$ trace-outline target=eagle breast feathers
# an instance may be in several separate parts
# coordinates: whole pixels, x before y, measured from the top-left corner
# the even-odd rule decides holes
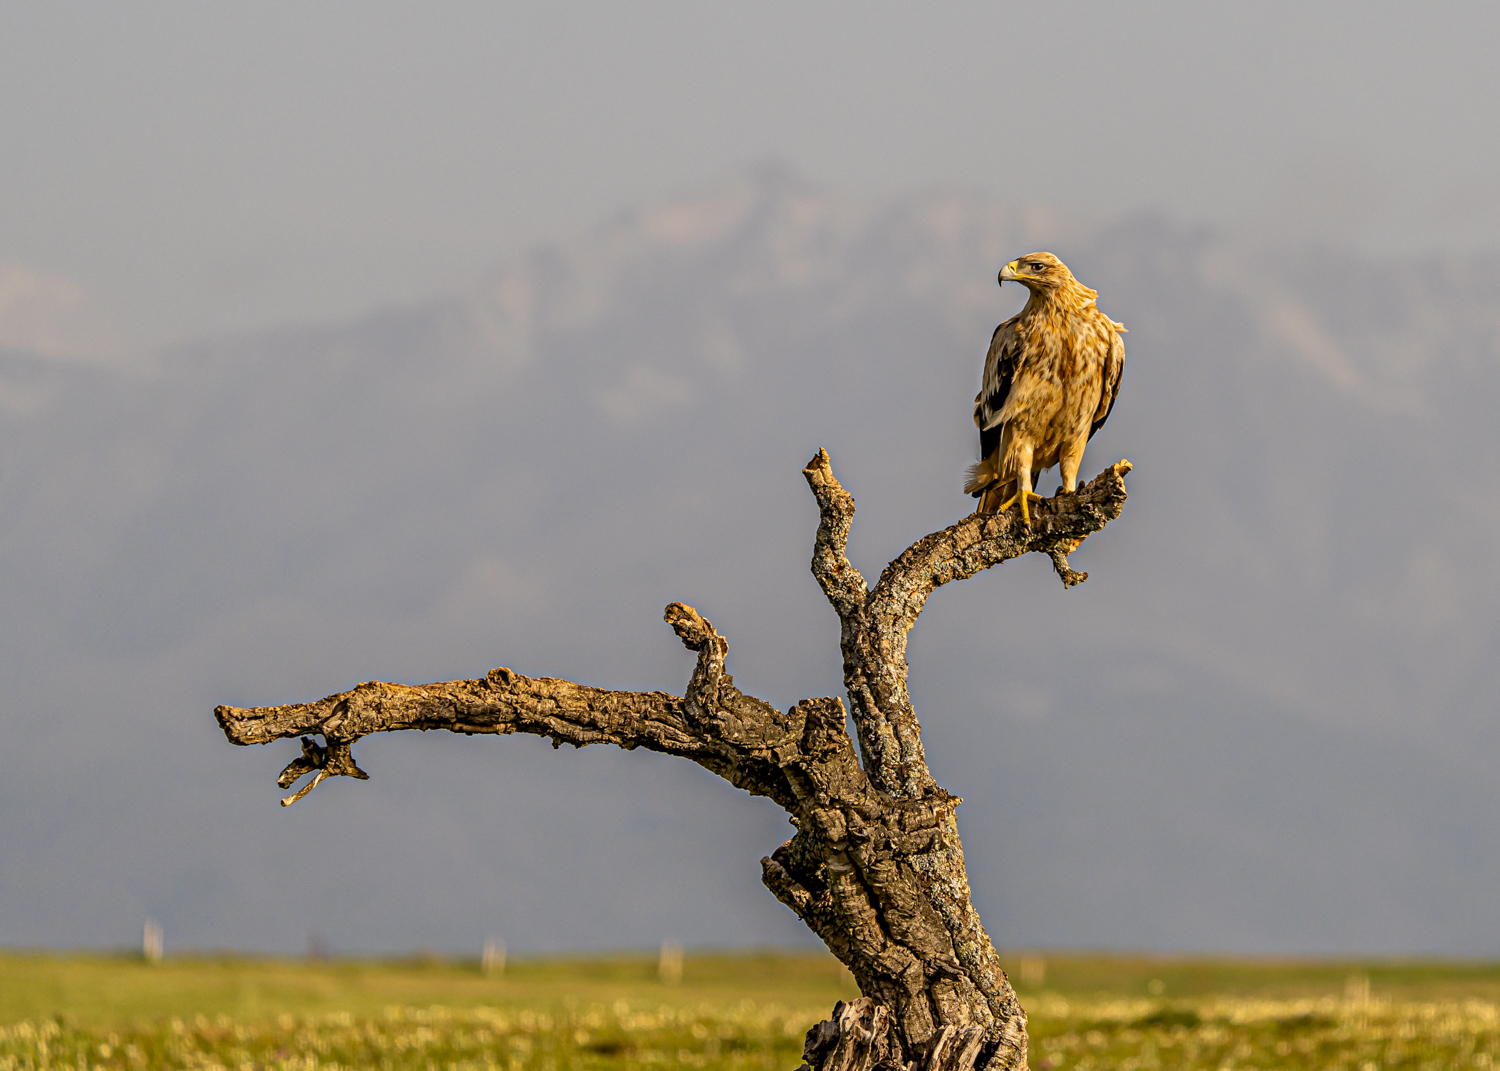
[[[994,332],[984,366],[981,389],[975,401],[974,420],[980,434],[981,460],[971,471],[966,490],[980,496],[988,486],[1016,480],[1025,468],[1024,486],[1030,490],[1033,475],[1060,462],[1066,488],[1071,491],[1083,445],[1108,419],[1118,392],[1124,362],[1123,327],[1098,309],[1096,292],[1078,282],[1058,258],[1048,253],[1034,253],[1008,264],[1001,272],[1001,283],[1014,279],[1031,292],[1023,312],[1001,323]]]

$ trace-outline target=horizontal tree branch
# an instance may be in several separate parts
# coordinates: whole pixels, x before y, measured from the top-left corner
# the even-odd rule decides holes
[[[481,678],[415,686],[371,681],[315,702],[258,708],[217,707],[214,714],[230,742],[246,746],[303,735],[304,754],[285,769],[279,782],[285,788],[303,774],[365,776],[350,758],[349,747],[357,739],[377,732],[443,730],[466,734],[531,734],[579,747],[600,743],[678,755],[701,764],[753,793],[773,796],[786,807],[795,808],[795,797],[780,766],[799,754],[805,714],[795,707],[790,716],[759,700],[741,694],[724,668],[728,643],[693,608],[673,602],[664,615],[687,647],[699,656],[686,696],[601,689],[549,677],[531,678],[502,667]],[[328,743],[326,749],[313,743],[305,734],[321,734]]]

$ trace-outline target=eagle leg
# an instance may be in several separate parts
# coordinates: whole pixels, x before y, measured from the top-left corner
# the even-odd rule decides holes
[[[1021,513],[1024,526],[1030,527],[1029,500],[1045,501],[1044,496],[1029,490],[1019,491],[1000,505],[995,512],[1003,513],[1019,500]]]

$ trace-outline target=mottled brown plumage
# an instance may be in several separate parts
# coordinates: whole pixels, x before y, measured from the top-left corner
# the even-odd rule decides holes
[[[1054,254],[1039,251],[1011,262],[1000,271],[1000,284],[1012,279],[1027,287],[1031,296],[1021,313],[997,326],[987,357],[981,390],[975,401],[974,420],[980,431],[981,461],[971,468],[964,490],[980,500],[979,512],[998,512],[1019,501],[1023,520],[1029,524],[1029,500],[1041,497],[1033,492],[1036,477],[1048,467],[1059,466],[1064,492],[1073,493],[1085,445],[1107,418],[1117,395],[1124,360],[1123,327],[1098,310],[1095,291],[1080,284]]]

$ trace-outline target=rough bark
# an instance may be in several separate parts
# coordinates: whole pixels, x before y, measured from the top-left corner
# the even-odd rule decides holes
[[[415,686],[371,682],[312,703],[246,709],[221,706],[214,712],[229,741],[242,746],[302,735],[304,753],[284,769],[277,782],[285,789],[309,773],[314,779],[282,805],[294,803],[326,776],[366,777],[352,759],[351,744],[370,733],[412,729],[478,733],[529,733],[578,747],[599,743],[678,754],[785,808],[798,832],[762,862],[763,882],[850,968],[867,1000],[838,1004],[833,1018],[809,1031],[806,1058],[819,1071],[880,1067],[933,1071],[1026,1067],[1026,1019],[972,903],[954,814],[960,800],[938,787],[925,763],[918,721],[907,691],[906,636],[933,590],[1024,553],[1047,553],[1066,587],[1087,579],[1069,568],[1066,555],[1122,511],[1129,462],[1120,462],[1077,491],[1040,504],[1028,529],[1016,515],[973,515],[918,541],[888,565],[872,590],[845,555],[855,502],[834,477],[824,450],[803,470],[821,511],[811,568],[840,619],[845,681],[860,751],[846,732],[846,710],[840,698],[805,699],[784,712],[738,691],[725,667],[728,641],[691,607],[672,602],[664,617],[698,660],[685,695],[607,690],[495,668],[483,678]]]

